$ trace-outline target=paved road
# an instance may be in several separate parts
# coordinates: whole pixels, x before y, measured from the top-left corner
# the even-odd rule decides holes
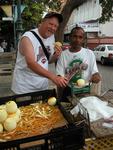
[[[102,78],[102,92],[103,92],[109,89],[113,89],[113,65],[102,65],[99,63],[98,62],[98,67],[100,74],[101,72]]]
[[[108,65],[104,66],[106,65],[102,66],[102,65],[98,63],[98,68],[102,76],[102,93],[109,89],[113,89],[113,64],[112,66]],[[0,97],[7,96],[5,95],[9,96],[7,95],[12,95],[11,88],[10,90],[11,84],[12,76],[8,75],[6,76],[0,76]],[[53,64],[49,66],[49,69],[53,72],[55,72],[55,68]],[[50,80],[50,88],[56,87],[55,86]]]

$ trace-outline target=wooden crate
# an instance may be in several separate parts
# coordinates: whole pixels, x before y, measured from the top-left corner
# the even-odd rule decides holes
[[[108,137],[103,137],[95,139],[86,139],[85,143],[84,150],[113,150],[113,136],[106,136]]]
[[[16,52],[7,52],[5,53],[1,53],[0,56],[0,76],[4,76],[11,75],[13,71],[16,59]]]

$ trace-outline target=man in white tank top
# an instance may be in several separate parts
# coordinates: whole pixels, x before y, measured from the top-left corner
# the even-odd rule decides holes
[[[29,31],[24,33],[21,38],[18,45],[18,51],[17,58],[14,71],[12,83],[12,91],[17,94],[20,94],[32,92],[44,90],[48,89],[48,79],[49,79],[55,84],[60,87],[65,87],[67,84],[67,79],[63,77],[60,77],[49,71],[48,70],[48,62],[54,62],[57,60],[61,53],[61,47],[57,46],[54,47],[55,40],[54,38],[54,34],[56,31],[59,25],[63,20],[63,19],[62,15],[54,12],[50,12],[52,13],[49,13],[43,18],[41,23],[39,27],[33,30],[41,39],[50,55],[49,60],[47,59],[40,43],[37,39],[33,34],[33,33]],[[54,54],[54,50],[55,48],[55,52]]]

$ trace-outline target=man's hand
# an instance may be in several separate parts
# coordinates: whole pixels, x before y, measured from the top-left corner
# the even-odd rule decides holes
[[[97,82],[101,81],[101,77],[99,73],[98,72],[94,74],[93,74],[90,80],[90,82],[95,83],[99,83]]]
[[[60,57],[62,50],[62,44],[59,42],[55,42],[54,47],[55,52],[54,52],[53,56],[52,56],[50,61],[48,62],[51,63],[56,62],[59,57]]]
[[[68,79],[64,77],[58,76],[55,77],[51,80],[59,87],[66,87],[68,83]]]
[[[55,51],[54,55],[58,58],[61,54],[62,50],[62,43],[60,42],[55,42],[54,47]]]

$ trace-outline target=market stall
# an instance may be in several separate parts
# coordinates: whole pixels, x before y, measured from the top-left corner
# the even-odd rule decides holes
[[[103,118],[98,120],[91,123],[91,129],[93,132],[95,136],[91,138],[87,139],[86,140],[86,146],[83,148],[86,150],[112,150],[113,148],[113,120],[112,115],[109,119]],[[108,104],[112,109],[113,107],[113,90],[111,89],[107,91],[102,94],[99,98],[105,102],[108,102]]]
[[[85,143],[84,150],[112,150],[113,148],[113,90],[111,89],[109,90],[104,92],[101,96],[93,95],[88,93],[78,94],[75,96],[73,94],[73,100],[72,98],[73,104],[74,104],[76,100],[79,100],[82,105],[87,109],[89,116],[90,124],[90,128],[92,133],[90,138],[86,138],[85,141]],[[72,111],[72,113],[77,110],[75,105],[74,109],[70,110]]]
[[[89,122],[87,114],[87,110],[83,110],[84,114],[79,113],[77,116],[71,115],[70,111],[73,107],[73,105],[69,102],[65,103],[61,103],[58,99],[57,103],[53,105],[53,103],[48,103],[48,99],[52,97],[56,98],[56,93],[55,89],[51,89],[53,90],[48,90],[44,91],[29,93],[28,94],[16,95],[5,97],[0,98],[0,107],[1,112],[2,112],[0,116],[1,120],[0,120],[3,127],[3,132],[1,129],[0,138],[0,149],[5,150],[10,150],[14,149],[17,150],[22,149],[26,150],[30,148],[32,149],[47,150],[70,150],[79,149],[83,148],[83,147],[85,143],[85,138],[88,137],[90,129],[89,128]],[[3,111],[7,111],[8,115],[4,115]],[[10,121],[8,120],[12,116],[13,120],[11,124],[11,118]],[[14,122],[16,117],[16,126]],[[20,113],[17,113],[18,108]],[[18,119],[17,114],[19,114],[19,118]],[[80,111],[82,108],[81,106]]]

